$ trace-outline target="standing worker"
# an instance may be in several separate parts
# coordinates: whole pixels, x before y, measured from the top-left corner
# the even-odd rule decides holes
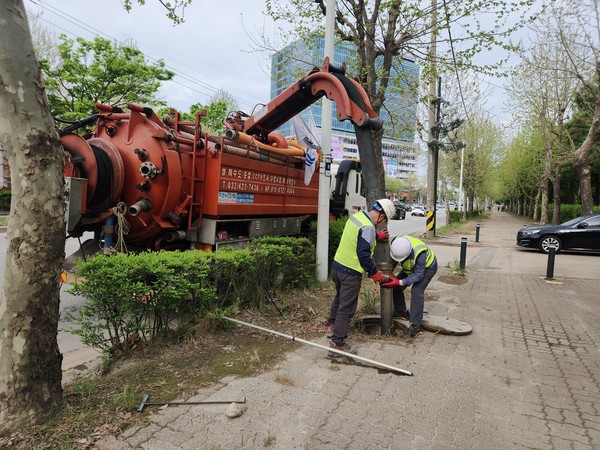
[[[393,289],[394,317],[399,317],[410,320],[410,327],[404,331],[402,336],[406,339],[411,339],[422,334],[422,323],[424,308],[424,292],[437,271],[438,265],[434,252],[422,241],[411,236],[399,236],[393,239],[390,245],[390,253],[392,258],[400,264],[401,268],[400,272],[388,282],[381,285],[384,287]],[[410,314],[407,310],[404,295],[404,290],[411,285],[411,291]]]
[[[332,302],[326,328],[331,334],[329,344],[331,348],[355,354],[356,352],[346,341],[349,326],[350,322],[356,311],[363,274],[367,274],[375,283],[380,283],[386,279],[373,260],[373,254],[376,240],[385,241],[389,239],[388,231],[384,228],[388,221],[395,216],[395,208],[393,202],[388,199],[379,199],[369,212],[361,211],[352,215],[348,220],[346,224],[332,264],[331,276],[336,288],[336,294]],[[378,227],[383,228],[378,232],[376,231]],[[338,356],[332,352],[332,356]]]

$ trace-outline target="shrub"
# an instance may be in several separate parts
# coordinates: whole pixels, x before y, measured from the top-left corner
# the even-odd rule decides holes
[[[471,212],[467,210],[467,220],[472,219],[482,218],[487,216],[483,210],[475,210]],[[461,211],[450,211],[450,223],[458,223],[462,222],[463,212]]]
[[[344,228],[349,217],[345,216],[335,221],[329,221],[329,232],[328,255],[328,261],[333,261],[336,252],[339,245]],[[311,240],[316,247],[317,235],[317,223],[313,222],[311,226]],[[329,273],[330,268],[328,268]]]
[[[559,223],[563,223],[570,220],[578,217],[582,215],[581,210],[581,204],[561,204],[560,206]],[[549,220],[552,220],[553,215],[554,211],[554,204],[552,203],[548,205],[548,214]],[[591,209],[593,213],[600,214],[600,206],[595,206]],[[537,207],[540,214],[541,214],[541,207]]]
[[[86,297],[89,301],[81,307],[79,318],[72,318],[77,326],[69,331],[80,336],[83,343],[111,353],[117,349],[128,351],[137,341],[148,342],[171,331],[176,325],[183,330],[199,318],[221,311],[227,311],[239,304],[246,306],[260,306],[266,289],[304,287],[314,282],[315,266],[314,247],[307,238],[259,238],[244,250],[223,250],[216,253],[208,253],[200,251],[172,252],[167,251],[132,254],[98,255],[78,264],[78,271],[82,278],[69,292]]]
[[[0,211],[8,211],[10,210],[11,198],[11,191],[6,189],[2,189],[4,190],[0,190]]]
[[[316,260],[315,247],[308,238],[274,237],[263,237],[252,241],[250,248],[256,267],[257,276],[272,284],[267,284],[268,287],[285,288],[296,288],[309,286],[315,282]]]

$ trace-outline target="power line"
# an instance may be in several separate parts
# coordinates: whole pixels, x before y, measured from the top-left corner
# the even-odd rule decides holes
[[[127,42],[122,41],[100,30],[99,30],[75,17],[41,0],[28,0],[42,9],[78,27],[91,34],[102,36],[115,42],[117,42],[121,45],[127,45]],[[173,72],[180,78],[201,88],[201,89],[173,80],[171,82],[192,90],[209,97],[222,90],[185,73],[165,63],[165,67]],[[39,18],[53,27],[59,29],[72,36],[77,37],[81,37],[72,31],[68,30],[53,22],[38,15]],[[232,94],[229,94],[241,104],[247,105],[251,110],[255,104]],[[151,62],[157,63],[159,60],[145,54],[143,55]],[[151,49],[148,45],[142,43],[142,45]],[[179,61],[174,61],[183,66]],[[152,49],[159,53],[156,49]],[[130,38],[133,41],[138,41]]]
[[[459,91],[460,96],[463,108],[465,112],[466,119],[469,120],[469,115],[466,107],[465,100],[463,94],[461,83],[457,67],[456,58],[453,42],[449,20],[448,8],[447,7],[446,0],[443,0],[444,7],[446,15],[448,30],[449,41],[452,55],[453,65],[456,74]]]

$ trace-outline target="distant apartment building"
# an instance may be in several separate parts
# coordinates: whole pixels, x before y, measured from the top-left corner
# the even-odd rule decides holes
[[[409,182],[416,180],[416,169],[418,145],[415,141],[417,112],[417,98],[416,89],[419,79],[419,67],[414,61],[398,58],[391,77],[395,85],[387,90],[385,106],[380,113],[384,123],[384,135],[382,141],[382,156],[387,176]],[[271,61],[271,99],[279,94],[314,66],[321,66],[324,58],[324,38],[315,38],[309,45],[300,39],[273,55]],[[342,122],[336,119],[336,106],[334,102],[333,107],[331,150],[334,161],[345,159],[359,159],[359,155],[353,125],[350,121]],[[356,48],[352,44],[342,43],[334,47],[333,65],[340,68],[345,61],[349,66]],[[312,113],[317,127],[320,127],[322,115],[322,102],[326,100],[321,99],[301,113],[307,124]],[[288,122],[277,130],[286,136],[293,136],[292,124]],[[394,111],[393,117],[388,112]]]

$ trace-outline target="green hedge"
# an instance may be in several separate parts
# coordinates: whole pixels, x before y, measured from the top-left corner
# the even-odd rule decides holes
[[[450,223],[459,223],[462,221],[463,213],[462,211],[450,211]],[[467,220],[474,219],[485,216],[485,212],[482,210],[474,210],[473,212],[467,211]]]
[[[10,210],[11,198],[11,192],[10,190],[2,189],[4,190],[0,190],[0,211],[8,211]]]
[[[185,328],[205,315],[227,311],[235,306],[260,307],[264,300],[265,290],[304,287],[315,282],[315,248],[307,238],[268,237],[255,240],[249,247],[241,250],[224,250],[214,253],[198,251],[172,252],[146,252],[135,254],[98,255],[78,264],[78,273],[82,278],[69,292],[89,299],[80,309],[78,318],[71,317],[76,326],[68,330],[80,336],[83,343],[109,352],[118,349],[128,351],[137,341],[150,342],[158,336],[180,327]]]
[[[581,204],[561,204],[560,207],[559,221],[562,223],[578,217],[582,215],[581,210]],[[551,221],[554,213],[554,203],[548,205],[548,216]],[[593,213],[600,214],[600,206],[595,206],[591,209]],[[538,207],[538,213],[541,214],[541,207]]]
[[[333,260],[341,239],[343,232],[345,226],[349,216],[345,216],[335,221],[329,221],[329,231],[328,254],[328,261],[331,263]],[[311,233],[310,238],[316,248],[317,238],[317,222],[313,222],[311,225]],[[330,266],[328,272],[328,274],[330,270]]]

